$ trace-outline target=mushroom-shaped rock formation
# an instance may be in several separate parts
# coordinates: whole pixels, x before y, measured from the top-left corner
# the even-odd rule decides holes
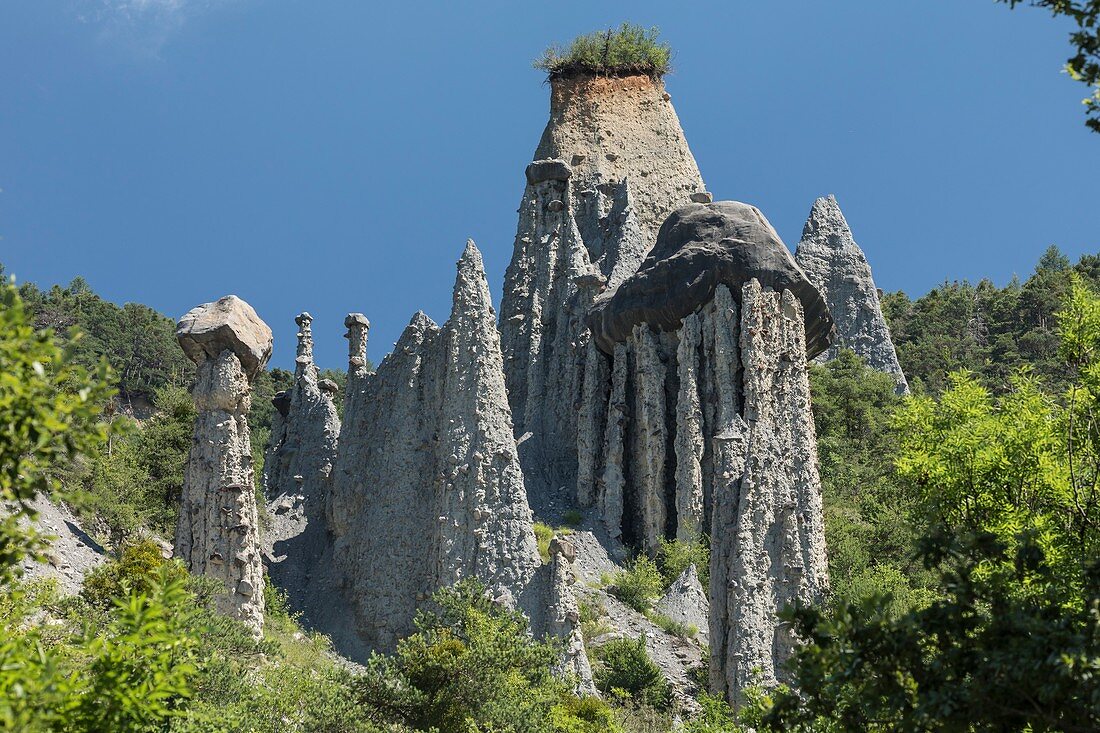
[[[795,261],[769,222],[756,207],[735,201],[723,201],[709,204],[689,204],[674,211],[660,228],[655,245],[636,273],[615,289],[597,298],[587,320],[595,341],[604,353],[613,354],[615,343],[626,341],[638,325],[645,324],[657,331],[672,331],[681,327],[682,319],[713,299],[716,286],[721,283],[738,299],[743,285],[754,278],[764,287],[779,292],[789,290],[800,300],[806,320],[807,357],[811,358],[828,348],[833,332],[833,323],[824,299]]]
[[[177,325],[177,338],[184,351],[198,366],[196,382],[191,390],[197,409],[193,440],[187,462],[174,550],[191,572],[220,580],[225,586],[216,603],[220,611],[245,623],[259,636],[263,623],[263,568],[260,554],[250,435],[247,420],[250,403],[251,380],[264,367],[273,347],[272,332],[249,305],[235,296],[227,296],[187,312]]]
[[[198,306],[184,315],[177,324],[177,340],[188,357],[198,365],[208,359],[215,359],[226,349],[233,351],[250,381],[265,366],[271,355],[273,340],[271,329],[259,317],[250,305],[235,295],[227,295],[214,302]]]

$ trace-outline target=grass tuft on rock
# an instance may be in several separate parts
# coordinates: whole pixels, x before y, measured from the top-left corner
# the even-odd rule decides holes
[[[578,36],[565,48],[554,44],[546,49],[541,57],[534,61],[534,67],[547,72],[551,79],[586,75],[609,76],[647,75],[658,79],[670,72],[672,51],[669,44],[658,40],[659,29],[655,27],[648,29],[624,22],[618,30],[608,29]]]

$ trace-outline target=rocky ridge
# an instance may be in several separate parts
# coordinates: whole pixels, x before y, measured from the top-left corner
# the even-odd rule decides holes
[[[273,400],[276,410],[264,459],[263,486],[273,527],[264,535],[264,551],[269,575],[279,587],[295,589],[287,595],[295,611],[305,611],[305,598],[312,594],[312,579],[322,574],[327,540],[325,506],[340,430],[340,421],[333,399],[335,385],[328,380],[320,380],[313,357],[312,318],[307,311],[295,318],[299,329],[294,381],[290,389],[276,394]]]

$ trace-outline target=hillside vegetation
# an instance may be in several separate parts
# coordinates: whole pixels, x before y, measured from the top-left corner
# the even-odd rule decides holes
[[[1074,265],[1052,248],[1023,283],[949,282],[914,300],[900,292],[885,296],[886,311],[914,397],[897,397],[892,379],[871,370],[851,352],[811,370],[833,595],[826,609],[791,609],[790,620],[809,642],[792,664],[801,692],[751,690],[739,712],[699,691],[700,712],[685,722],[686,731],[769,730],[1094,730],[1100,723],[1100,435],[1096,401],[1100,385],[1100,257],[1086,256]],[[13,520],[0,527],[0,730],[511,731],[670,730],[669,699],[641,644],[617,643],[593,660],[605,699],[580,698],[549,672],[557,648],[529,637],[524,619],[488,604],[474,585],[437,593],[395,655],[375,657],[363,670],[341,663],[325,638],[303,630],[272,591],[265,637],[255,642],[242,626],[212,613],[212,588],[166,559],[149,536],[171,536],[194,415],[170,320],[143,306],[107,304],[79,281],[66,288],[4,288],[0,367],[15,378],[0,382],[5,434],[0,494],[17,508],[39,492],[68,497],[80,507],[89,526],[111,549],[113,560],[86,578],[81,595],[64,599],[50,582],[14,580],[21,553],[35,551],[35,541]],[[706,538],[696,546],[670,548],[653,562],[637,561],[614,582],[647,602],[690,561],[705,564]],[[272,368],[257,380],[251,419],[258,466],[271,422],[270,396],[291,384],[291,373]],[[116,363],[130,365],[125,389],[150,401],[152,412],[139,421],[119,415],[112,392],[124,389]],[[40,328],[79,326],[82,338]],[[138,335],[127,330],[127,317],[147,325]]]

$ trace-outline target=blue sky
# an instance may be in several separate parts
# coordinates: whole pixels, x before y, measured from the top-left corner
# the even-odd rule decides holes
[[[232,291],[252,303],[277,334],[274,366],[292,366],[296,312],[313,313],[319,364],[343,369],[346,351],[341,318],[349,311],[364,311],[372,321],[370,356],[379,361],[417,308],[441,322],[448,314],[455,263],[468,236],[484,253],[496,300],[511,251],[524,173],[547,117],[548,89],[529,63],[546,44],[626,20],[659,28],[675,50],[675,72],[666,82],[705,180],[715,196],[759,205],[793,250],[814,197],[835,192],[882,288],[920,294],[947,278],[1006,280],[1027,273],[1052,242],[1073,257],[1100,250],[1100,137],[1085,130],[1080,102],[1086,91],[1059,71],[1069,53],[1067,25],[1031,8],[1008,9],[989,0],[723,2],[323,2],[319,0],[6,0],[0,8],[0,261],[19,279],[47,285],[82,275],[107,299],[144,302],[176,318],[192,306]]]

